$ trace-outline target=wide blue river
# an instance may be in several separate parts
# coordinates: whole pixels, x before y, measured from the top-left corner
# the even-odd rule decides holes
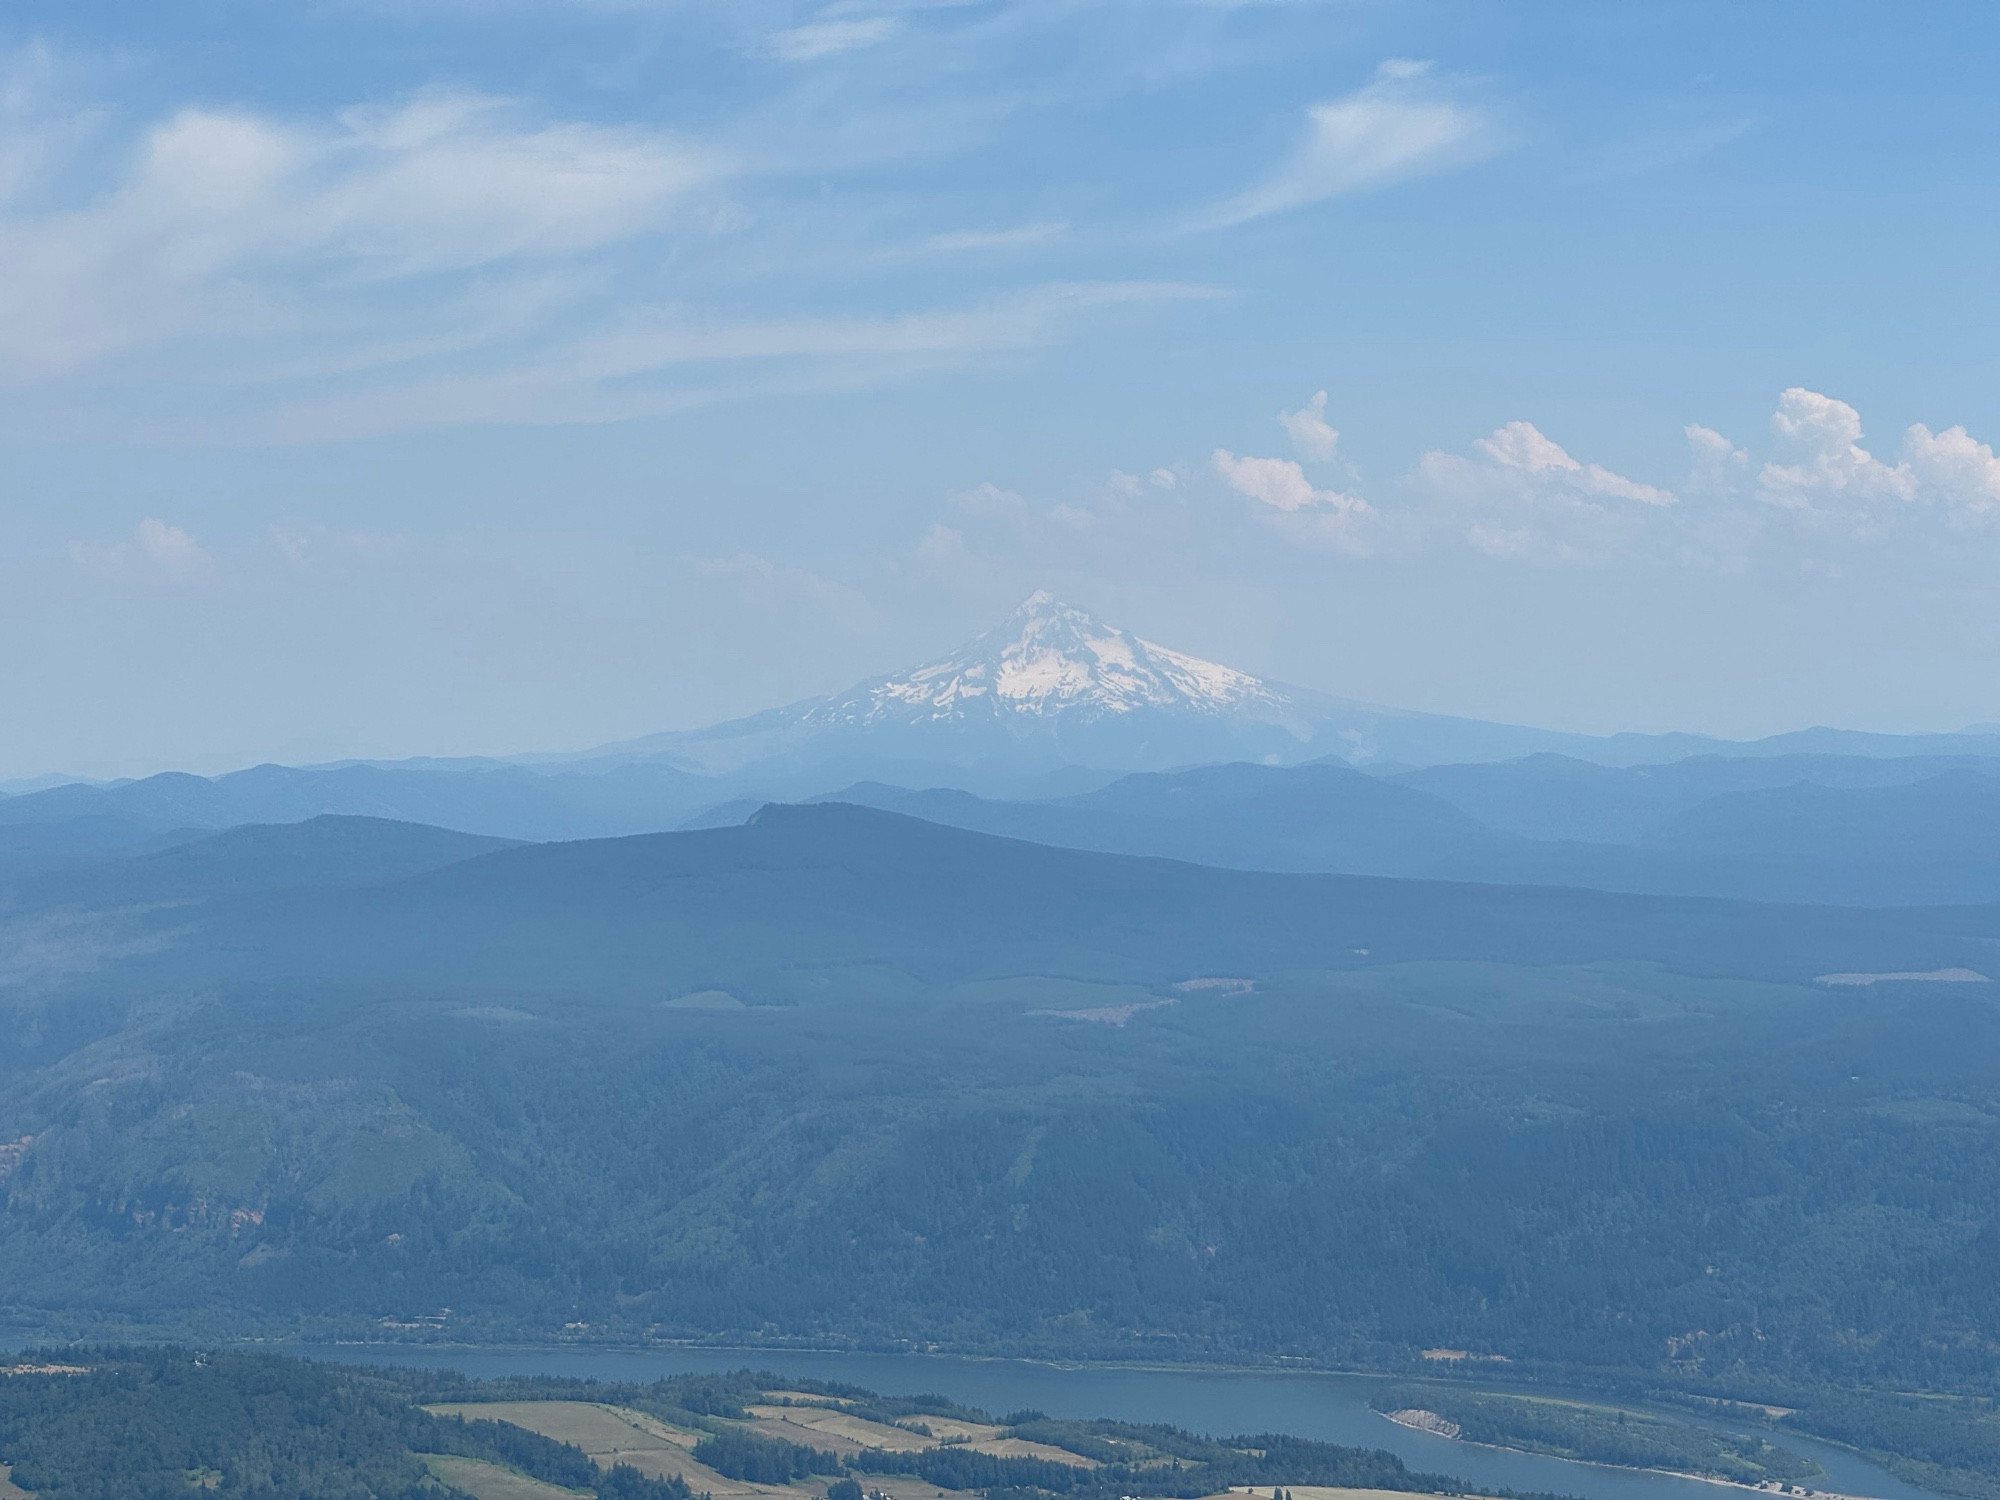
[[[1477,1485],[1562,1493],[1590,1500],[1721,1500],[1748,1492],[1697,1481],[1480,1447],[1400,1427],[1369,1409],[1368,1397],[1383,1381],[1363,1375],[1059,1365],[1025,1361],[964,1359],[944,1356],[676,1349],[633,1351],[568,1348],[508,1350],[366,1345],[304,1347],[297,1352],[324,1359],[456,1369],[470,1375],[542,1374],[646,1381],[666,1375],[754,1368],[860,1385],[885,1394],[938,1393],[997,1414],[1033,1407],[1054,1416],[1167,1423],[1211,1435],[1279,1432],[1333,1442],[1389,1449],[1414,1469],[1454,1475]],[[1844,1449],[1787,1433],[1780,1442],[1817,1460],[1828,1473],[1825,1489],[1891,1500],[1935,1500],[1931,1493],[1908,1484]]]

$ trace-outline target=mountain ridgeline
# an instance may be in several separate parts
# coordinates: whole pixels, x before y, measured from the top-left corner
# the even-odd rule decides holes
[[[659,735],[574,755],[249,769],[210,779],[174,773],[111,785],[64,784],[0,800],[0,879],[167,847],[219,828],[338,815],[394,819],[507,840],[589,839],[739,822],[766,803],[836,798],[987,832],[1101,852],[1149,854],[1255,870],[1376,875],[1855,905],[1929,905],[2000,899],[2000,735],[1984,728],[1953,735],[1886,736],[1817,729],[1741,744],[1684,735],[1588,737],[1381,709],[1282,685],[1162,646],[1039,594],[999,626],[937,660],[835,694],[707,729]]]
[[[0,1322],[56,1334],[739,1341],[1148,1359],[1302,1360],[1421,1372],[1436,1348],[1490,1355],[1520,1379],[1580,1379],[1829,1411],[1881,1391],[2000,1395],[2000,805],[2000,744],[1982,732],[1912,741],[1816,734],[1753,746],[1477,733],[1515,759],[1386,758],[1385,745],[1465,745],[1432,720],[1325,704],[1037,601],[1005,629],[936,664],[741,725],[564,760],[285,768],[48,789],[0,800]],[[1903,1407],[1855,1407],[1840,1431],[1902,1431]],[[1188,747],[1261,758],[1177,765]]]
[[[230,833],[151,855],[15,882],[5,926],[7,1049],[0,1078],[0,1276],[10,1320],[50,1329],[142,1327],[526,1338],[582,1323],[606,1337],[717,1335],[1086,1355],[1289,1356],[1394,1365],[1435,1344],[1502,1352],[1520,1368],[1674,1369],[1706,1382],[1990,1382],[2000,1231],[1995,1223],[2000,1015],[1982,972],[2000,939],[2000,911],[1984,908],[1849,910],[1540,888],[1243,871],[1034,845],[842,804],[770,808],[738,828],[490,850],[403,824],[340,820]],[[338,880],[302,880],[303,851],[338,851]]]

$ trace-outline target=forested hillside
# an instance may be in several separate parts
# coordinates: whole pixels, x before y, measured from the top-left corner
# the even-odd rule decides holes
[[[47,1350],[0,1369],[0,1460],[13,1486],[43,1500],[170,1500],[201,1493],[272,1500],[474,1500],[438,1479],[432,1459],[457,1459],[566,1489],[591,1485],[599,1500],[693,1500],[685,1483],[646,1477],[629,1468],[604,1473],[580,1450],[509,1424],[432,1415],[417,1403],[441,1382],[455,1390],[466,1383],[421,1372],[364,1371],[262,1355],[168,1347]]]
[[[1199,1500],[1241,1484],[1355,1486],[1406,1493],[1463,1493],[1448,1476],[1410,1472],[1392,1453],[1274,1434],[1216,1438],[1163,1427],[1012,1416],[1003,1423],[940,1397],[895,1398],[764,1373],[670,1377],[643,1384],[536,1378],[485,1383],[447,1372],[356,1368],[243,1352],[84,1346],[36,1353],[0,1368],[0,1482],[44,1500],[172,1500],[203,1493],[260,1500],[693,1500],[696,1482],[739,1500],[847,1500],[916,1475],[949,1500]],[[928,1423],[944,1424],[952,1440],[934,1440]],[[823,1447],[772,1433],[819,1437]]]
[[[387,883],[310,891],[255,840],[239,841],[289,889],[134,908],[16,908],[0,1137],[0,1275],[8,1319],[49,1328],[136,1326],[434,1336],[707,1336],[1106,1355],[1408,1362],[1434,1344],[1503,1354],[1518,1366],[1663,1372],[1755,1393],[1792,1381],[1992,1387],[2000,1273],[2000,1011],[1986,982],[1812,983],[1814,974],[1991,964],[1990,912],[1853,914],[1571,893],[1241,874],[1014,845],[857,810],[826,807],[705,834],[502,851]]]

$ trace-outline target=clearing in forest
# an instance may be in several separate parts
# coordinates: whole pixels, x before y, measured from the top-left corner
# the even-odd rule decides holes
[[[499,1465],[473,1458],[448,1455],[419,1455],[434,1477],[478,1500],[586,1500],[592,1491],[572,1490],[524,1475]]]
[[[727,1497],[768,1495],[785,1492],[783,1487],[764,1486],[728,1478],[694,1461],[689,1450],[701,1435],[683,1431],[643,1412],[613,1405],[571,1401],[506,1401],[440,1404],[425,1408],[437,1415],[456,1415],[471,1420],[500,1420],[579,1447],[603,1469],[623,1463],[654,1479],[679,1474],[697,1491],[707,1491],[721,1500]]]

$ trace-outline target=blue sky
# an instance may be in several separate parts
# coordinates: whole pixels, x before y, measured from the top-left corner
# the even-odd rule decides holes
[[[1815,721],[1910,729],[2000,719],[2000,300],[1996,293],[2000,22],[1990,5],[1342,3],[451,0],[16,4],[0,20],[0,557],[2,775],[222,768],[259,760],[565,748],[752,711],[938,652],[1042,585],[1156,639],[1278,678],[1380,702],[1586,729],[1678,727],[1748,735]]]

